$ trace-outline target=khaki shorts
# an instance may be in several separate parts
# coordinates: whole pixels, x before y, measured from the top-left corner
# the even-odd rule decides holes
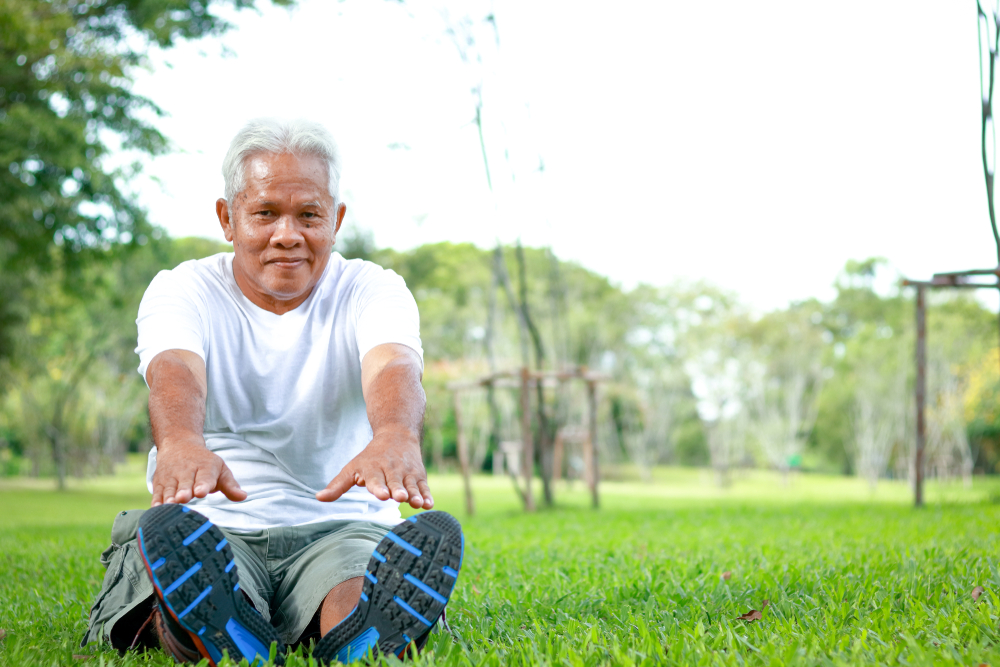
[[[319,631],[313,622],[322,602],[331,589],[348,579],[363,576],[373,550],[391,527],[363,521],[329,521],[299,526],[274,528],[250,531],[234,531],[219,527],[230,544],[238,570],[241,590],[263,617],[272,623],[283,641],[291,645]],[[101,562],[107,570],[101,589],[91,610],[88,629],[81,643],[108,642],[115,648],[123,650],[149,641],[136,641],[154,603],[153,588],[140,555],[136,537],[139,520],[144,510],[131,510],[117,514],[112,529],[112,545],[102,553]]]

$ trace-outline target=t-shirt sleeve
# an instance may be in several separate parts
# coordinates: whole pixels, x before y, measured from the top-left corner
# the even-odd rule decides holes
[[[173,349],[187,350],[196,353],[205,361],[207,355],[208,325],[207,320],[199,306],[197,293],[191,281],[185,280],[181,268],[171,271],[161,271],[149,285],[140,303],[137,320],[138,340],[136,352],[141,360],[137,371],[145,378],[149,363],[161,352]]]
[[[356,319],[356,335],[360,361],[372,349],[378,345],[390,343],[403,344],[417,351],[423,363],[423,352],[419,329],[419,312],[414,298],[408,289],[403,278],[394,272],[369,264],[368,269],[358,282],[354,294]]]

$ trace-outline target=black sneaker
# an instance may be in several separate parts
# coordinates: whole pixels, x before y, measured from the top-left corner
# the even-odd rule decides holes
[[[225,651],[235,663],[244,658],[251,664],[268,661],[272,643],[277,642],[275,664],[283,664],[283,646],[273,627],[258,614],[239,592],[238,574],[231,550],[222,532],[202,515],[185,506],[174,504],[165,504],[150,509],[141,516],[138,532],[138,544],[161,607],[188,635],[198,650],[214,667],[221,660]]]
[[[347,663],[365,658],[369,651],[402,657],[411,641],[420,647],[444,610],[455,584],[462,561],[464,540],[459,523],[449,514],[439,511],[428,511],[416,515],[399,524],[381,540],[370,560],[358,606],[346,618],[323,637],[313,651],[312,656],[323,665],[336,661]]]

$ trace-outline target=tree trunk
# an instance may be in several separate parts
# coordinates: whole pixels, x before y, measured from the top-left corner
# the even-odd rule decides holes
[[[433,464],[438,474],[444,473],[443,440],[443,435],[440,426],[437,426],[432,432],[433,436],[432,455]]]
[[[498,312],[497,291],[500,282],[500,278],[495,260],[491,273],[486,330],[484,341],[490,376],[497,372],[496,355],[496,328]],[[489,450],[496,456],[500,455],[501,429],[501,417],[497,403],[495,389],[492,380],[487,386],[487,393],[486,397],[490,418]]]
[[[516,316],[518,324],[518,333],[522,362],[522,372],[527,372],[529,364],[528,333],[523,311],[520,307],[515,296],[503,255],[502,247],[498,245],[494,252],[494,270],[503,287],[510,306]],[[528,446],[528,441],[533,438],[531,427],[530,412],[522,414],[521,420],[522,430],[522,440],[526,445],[522,451],[522,456],[531,456],[530,464],[524,464],[526,488],[521,495],[526,511],[534,511],[535,507],[531,482],[533,475],[534,455],[534,447],[533,442]],[[522,381],[521,396],[522,413],[526,410],[530,411],[530,398],[527,394],[526,386]]]
[[[52,448],[53,460],[55,465],[57,480],[57,487],[59,491],[64,491],[66,488],[67,467],[65,445],[63,436],[59,427],[56,423],[46,425],[46,433],[48,437]]]
[[[554,502],[551,480],[552,476],[552,451],[548,417],[542,380],[540,378],[536,383],[536,393],[538,424],[538,450],[541,474],[543,483],[543,495],[546,506],[552,506]],[[535,368],[540,371],[544,369],[545,356],[540,334],[531,317],[527,289],[526,265],[523,248],[519,240],[516,247],[516,255],[518,264],[519,274],[520,307],[523,314],[523,320],[533,342],[535,353]]]
[[[534,444],[530,421],[530,406],[529,369],[525,366],[521,370],[520,400],[523,448],[522,453],[522,462],[526,484],[524,496],[525,510],[531,512],[535,511],[535,506],[532,485],[534,458]]]

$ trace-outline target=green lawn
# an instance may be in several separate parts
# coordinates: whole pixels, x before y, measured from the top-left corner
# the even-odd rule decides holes
[[[432,477],[439,508],[456,513],[466,529],[466,559],[448,614],[457,638],[436,634],[419,663],[430,665],[767,664],[1000,664],[998,534],[1000,483],[979,480],[968,490],[959,482],[929,486],[929,506],[918,512],[909,507],[905,484],[882,483],[874,494],[858,480],[804,475],[792,479],[786,488],[771,472],[746,473],[725,490],[715,487],[710,474],[699,470],[657,469],[651,482],[606,482],[600,511],[589,510],[583,489],[559,487],[559,508],[527,516],[520,513],[508,481],[484,477],[475,480],[478,515],[465,517],[457,477]],[[50,482],[0,481],[0,627],[8,633],[0,643],[0,663],[16,665],[82,664],[80,655],[90,655],[88,665],[172,664],[161,653],[123,657],[98,647],[78,648],[87,610],[103,575],[97,556],[106,545],[114,512],[149,503],[138,464],[117,477],[75,483],[62,495],[51,490]],[[763,610],[763,619],[749,623],[737,618],[752,609]],[[977,584],[986,588],[977,602],[970,593]],[[291,656],[288,665],[307,665],[309,659]]]

